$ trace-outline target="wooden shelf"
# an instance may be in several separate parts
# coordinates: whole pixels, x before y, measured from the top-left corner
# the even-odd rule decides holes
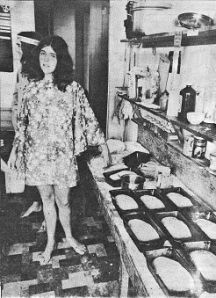
[[[174,125],[178,126],[192,133],[193,134],[203,138],[211,142],[216,141],[216,124],[211,124],[203,123],[199,125],[192,125],[185,121],[180,120],[176,117],[170,117],[166,116],[165,112],[164,112],[146,107],[143,106],[133,99],[129,99],[127,95],[123,95],[119,94],[118,96],[126,100],[127,100],[133,104],[135,104],[139,107],[152,113],[153,114],[158,116],[169,121],[170,122]]]
[[[128,42],[132,44],[142,44],[142,46],[146,48],[151,47],[172,47],[174,44],[174,39],[175,33],[173,32],[169,32],[171,33],[164,33],[148,35],[138,38],[124,39],[120,41],[123,42]],[[216,44],[216,26],[214,26],[210,28],[212,29],[206,30],[199,30],[198,35],[190,36],[189,37],[189,33],[193,32],[191,30],[185,31],[182,32],[182,39],[181,46],[190,46],[199,45]]]

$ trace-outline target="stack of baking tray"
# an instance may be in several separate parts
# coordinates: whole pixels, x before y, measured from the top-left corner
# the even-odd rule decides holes
[[[152,218],[148,213],[142,212],[130,212],[132,213],[124,214],[123,217],[122,216],[125,226],[126,230],[133,240],[140,251],[146,254],[147,251],[151,251],[153,250],[160,249],[167,246],[170,247],[171,245],[167,237],[160,227]],[[140,232],[142,233],[136,233],[136,229],[135,228],[136,226],[133,227],[132,223],[134,222],[135,219],[135,223],[143,224],[147,229],[148,232],[145,233],[143,228]],[[157,237],[154,238],[155,234]],[[151,227],[150,231],[149,227]]]
[[[178,251],[178,252],[182,258],[186,259],[189,265],[196,273],[197,278],[201,283],[200,295],[197,297],[216,297],[216,248],[215,243],[211,242],[202,241],[198,242],[191,242],[185,243],[181,250]]]
[[[146,254],[146,259],[148,267],[154,277],[164,292],[166,296],[177,297],[198,297],[202,287],[201,282],[196,276],[196,270],[186,258],[179,253],[177,249],[165,247],[157,250],[148,251]]]
[[[212,224],[216,224],[216,213],[200,204],[196,199],[190,195],[180,187],[175,187],[167,189],[135,190],[126,190],[118,189],[111,191],[112,200],[124,223],[126,230],[138,248],[146,257],[148,267],[166,295],[176,297],[195,297],[197,298],[216,297],[216,261],[210,267],[207,272],[200,267],[202,265],[195,263],[191,257],[191,252],[197,250],[199,253],[203,251],[212,254],[214,260],[216,260],[216,228],[209,232],[199,224],[204,222]],[[138,237],[131,225],[132,220],[142,221],[150,225],[159,235],[158,239],[143,241]],[[116,198],[118,194],[127,195],[132,198],[136,204],[136,208],[123,210],[125,205],[119,206],[116,202]],[[181,271],[185,269],[188,275],[187,280],[191,280],[191,286],[187,289],[184,284],[180,285],[184,279],[181,275]],[[165,262],[165,269],[172,282],[166,280],[166,274],[157,264]],[[174,221],[181,222],[180,231],[176,231],[176,227],[172,225]],[[181,235],[182,231],[181,225],[185,226],[188,233]],[[181,195],[181,196],[176,195],[169,197],[170,192]],[[176,266],[181,266],[180,270],[172,270]],[[151,201],[156,203],[156,205],[150,204]],[[169,228],[167,221],[171,223]]]

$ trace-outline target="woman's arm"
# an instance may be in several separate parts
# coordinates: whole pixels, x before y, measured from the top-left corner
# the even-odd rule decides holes
[[[105,135],[101,129],[98,121],[89,103],[84,91],[82,87],[78,85],[79,91],[78,93],[77,91],[76,106],[76,131],[78,126],[79,135],[81,135],[81,139],[85,141],[86,143],[86,147],[91,146],[99,146],[99,149],[106,165],[106,166],[112,164],[111,154],[110,153],[108,147],[106,143]]]
[[[8,162],[9,167],[13,169],[14,168],[20,168],[23,158],[25,137],[25,133],[27,122],[27,117],[28,113],[27,108],[27,101],[23,99],[20,110],[18,113],[16,125],[14,141],[13,140],[13,145]]]

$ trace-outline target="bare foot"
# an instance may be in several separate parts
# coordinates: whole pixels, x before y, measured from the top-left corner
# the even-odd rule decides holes
[[[55,244],[50,244],[48,245],[47,243],[47,245],[44,252],[39,256],[41,256],[41,260],[40,264],[43,265],[44,265],[48,264],[51,259],[51,256],[54,249]]]
[[[42,206],[37,202],[33,202],[33,204],[26,210],[28,211],[26,211],[19,217],[23,218],[29,216],[31,213],[36,212],[40,212],[42,210]]]
[[[71,238],[67,239],[67,241],[71,247],[75,250],[75,252],[81,255],[85,254],[86,250],[86,249],[85,245],[84,245],[79,242],[74,238]]]

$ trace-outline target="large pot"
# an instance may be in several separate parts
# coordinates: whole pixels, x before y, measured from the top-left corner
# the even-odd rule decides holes
[[[133,8],[131,9],[132,17],[132,24],[133,22],[132,28],[133,34],[138,37],[141,36],[158,33],[165,32],[169,32],[174,31],[175,25],[174,18],[172,15],[172,6],[168,3],[164,3],[156,1],[148,1],[138,0],[133,3]]]

